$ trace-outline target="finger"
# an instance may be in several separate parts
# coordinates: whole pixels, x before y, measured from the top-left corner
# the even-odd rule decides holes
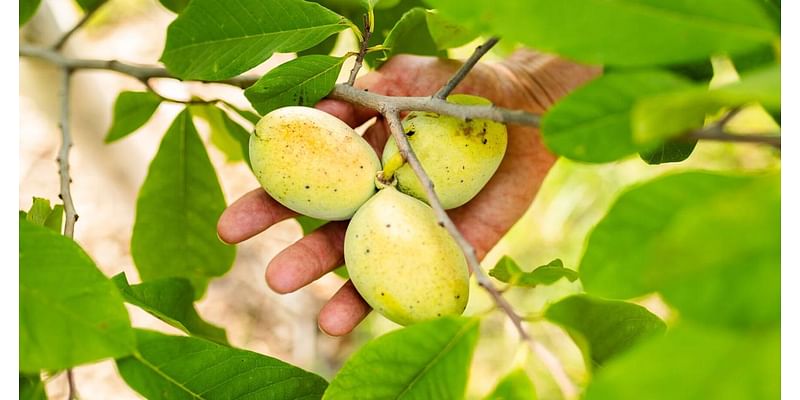
[[[371,310],[370,306],[363,300],[356,290],[352,282],[348,280],[321,310],[318,319],[318,324],[321,330],[327,334],[333,336],[342,336],[351,332],[367,315]]]
[[[266,273],[266,280],[271,289],[279,293],[290,293],[318,279],[325,274],[343,264],[343,255],[344,235],[347,226],[347,222],[330,222],[280,252],[269,264]]]
[[[276,223],[294,216],[298,214],[280,204],[269,196],[264,190],[259,188],[249,192],[228,207],[218,219],[217,230],[220,239],[229,244],[239,243],[265,230]]]

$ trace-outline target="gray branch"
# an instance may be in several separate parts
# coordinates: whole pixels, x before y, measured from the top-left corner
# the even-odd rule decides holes
[[[466,76],[483,56],[500,40],[496,37],[492,37],[484,43],[476,48],[472,55],[468,58],[455,74],[451,78],[433,97],[440,99],[445,99]]]
[[[71,181],[69,159],[69,152],[72,146],[72,140],[70,132],[69,106],[70,92],[70,79],[73,72],[69,69],[64,67],[60,96],[61,109],[60,122],[60,127],[62,134],[62,141],[57,160],[59,165],[60,185],[60,197],[64,204],[65,218],[64,235],[70,238],[74,238],[74,225],[78,218],[73,201],[70,188]]]

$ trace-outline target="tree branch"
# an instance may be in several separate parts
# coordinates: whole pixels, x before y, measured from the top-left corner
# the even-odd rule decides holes
[[[474,248],[463,236],[445,211],[434,189],[434,184],[423,168],[404,133],[399,114],[400,110],[388,104],[383,104],[380,110],[386,119],[393,137],[400,153],[409,165],[422,184],[429,202],[435,213],[440,226],[444,227],[457,243],[465,255],[467,263],[474,274],[478,284],[488,292],[501,310],[509,317],[522,339],[529,344],[534,352],[551,372],[566,398],[572,398],[576,393],[575,387],[569,379],[556,356],[529,335],[522,324],[522,320],[513,308],[497,289],[482,269]]]
[[[73,58],[67,57],[58,52],[50,49],[21,45],[19,52],[20,56],[42,59],[60,67],[72,70],[87,69],[115,71],[135,78],[142,81],[152,78],[166,78],[183,80],[175,76],[163,67],[140,65],[113,60],[83,59]],[[218,81],[198,81],[205,83],[217,83],[235,86],[242,88],[247,88],[256,82],[259,77],[253,76],[241,75],[230,79]]]
[[[328,97],[374,109],[378,109],[383,104],[389,104],[399,111],[425,111],[454,116],[461,119],[487,119],[503,123],[538,126],[540,118],[538,115],[516,110],[511,110],[493,106],[471,105],[460,105],[449,103],[441,99],[426,97],[399,97],[385,96],[357,89],[345,84],[337,84]],[[81,59],[66,57],[53,50],[21,45],[19,53],[22,56],[41,59],[63,68],[68,68],[72,70],[84,69],[107,70],[118,72],[135,78],[145,83],[151,78],[165,78],[181,80],[162,67],[139,65],[113,60]],[[256,82],[260,77],[244,75],[221,81],[207,82],[225,84],[243,88],[247,88]]]
[[[445,99],[466,76],[468,73],[487,52],[499,41],[499,37],[492,37],[481,45],[477,47],[473,53],[450,79],[434,96],[434,98]]]
[[[442,99],[427,97],[402,97],[386,96],[362,90],[347,85],[337,84],[328,96],[330,98],[344,101],[364,107],[378,110],[387,105],[398,111],[424,111],[448,115],[464,120],[469,119],[487,119],[508,124],[526,125],[535,127],[539,125],[540,116],[522,111],[507,109],[493,106],[475,105],[460,105],[447,102]]]

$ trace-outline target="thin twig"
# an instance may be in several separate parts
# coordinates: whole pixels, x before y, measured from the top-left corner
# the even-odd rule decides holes
[[[76,400],[78,399],[77,390],[75,385],[74,376],[72,369],[67,369],[68,392],[68,400]]]
[[[360,49],[358,53],[356,58],[355,63],[350,73],[347,85],[353,86],[358,73],[361,67],[362,67],[363,61],[368,49],[368,43],[370,39],[372,31],[372,27],[370,22],[370,18],[368,14],[364,14],[364,27],[365,27],[363,39],[361,41],[360,45]]]
[[[483,56],[499,41],[499,37],[492,37],[481,45],[477,47],[473,53],[450,79],[433,97],[440,99],[445,99],[466,76]]]
[[[72,140],[70,132],[69,117],[70,79],[73,71],[68,68],[64,68],[60,95],[61,97],[61,104],[60,127],[62,134],[62,141],[57,160],[59,164],[60,184],[60,197],[64,204],[65,218],[64,235],[73,239],[74,233],[74,225],[78,218],[74,205],[70,189],[71,180],[69,172],[70,168],[69,161],[69,152],[72,145]]]
[[[422,184],[428,200],[436,215],[439,225],[445,228],[462,250],[469,266],[476,278],[478,284],[490,294],[497,305],[509,318],[517,330],[522,340],[529,344],[534,352],[550,371],[566,398],[573,398],[577,393],[574,385],[567,375],[557,357],[548,349],[533,339],[526,331],[519,316],[510,304],[500,293],[482,269],[474,248],[463,236],[445,211],[434,189],[434,184],[423,168],[404,133],[398,109],[386,104],[380,110],[388,122],[391,134],[394,139],[399,151]]]
[[[731,134],[718,129],[706,129],[688,133],[685,137],[691,139],[727,142],[750,143],[767,144],[781,150],[781,138],[780,134]]]
[[[57,51],[62,49],[62,48],[72,36],[75,33],[83,27],[95,13],[99,8],[98,6],[84,14],[82,18],[78,21],[74,27],[61,36],[59,40],[52,46],[52,49]]]
[[[69,122],[70,79],[73,72],[68,68],[63,68],[63,74],[60,95],[61,110],[60,121],[60,127],[62,134],[62,141],[57,160],[59,165],[60,185],[60,197],[64,204],[65,220],[63,235],[70,238],[74,238],[74,225],[78,218],[73,201],[70,188],[71,180],[69,172],[69,152],[72,145]],[[72,369],[67,369],[67,375],[69,398],[71,400],[77,398],[77,394]]]
[[[725,128],[741,111],[742,107],[735,107],[718,120],[703,128],[690,132],[683,136],[685,139],[717,141],[726,142],[752,143],[765,144],[772,146],[780,150],[781,148],[781,137],[779,133],[771,134],[733,134],[725,132]]]

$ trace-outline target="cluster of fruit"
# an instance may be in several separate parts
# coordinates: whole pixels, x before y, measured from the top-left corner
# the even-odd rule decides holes
[[[278,202],[298,213],[325,220],[350,220],[345,236],[344,255],[349,276],[356,288],[370,306],[392,321],[405,325],[446,315],[460,315],[466,307],[469,289],[469,273],[465,258],[456,242],[437,221],[420,181],[408,165],[404,163],[393,140],[387,142],[380,161],[371,146],[350,127],[330,114],[309,107],[285,107],[269,113],[260,120],[250,140],[250,156],[253,170],[262,187]],[[495,173],[505,153],[508,134],[503,124],[487,120],[461,120],[453,117],[424,112],[411,112],[403,119],[403,126],[412,148],[435,186],[436,193],[445,209],[458,207],[473,198]],[[490,104],[488,100],[476,96],[452,95],[447,100],[459,104]]]

